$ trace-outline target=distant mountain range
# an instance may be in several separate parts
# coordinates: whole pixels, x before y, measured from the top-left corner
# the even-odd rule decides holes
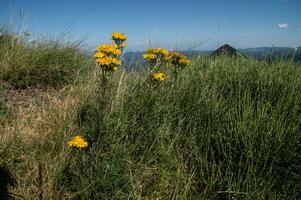
[[[242,53],[248,57],[252,57],[259,60],[273,60],[278,58],[285,59],[292,59],[297,62],[301,62],[301,47],[294,48],[284,47],[259,47],[255,48],[237,49],[238,51]],[[123,59],[125,61],[125,65],[128,70],[134,70],[145,67],[145,63],[142,57],[143,53],[144,52],[125,52]],[[199,56],[208,56],[214,51],[210,50],[205,50],[207,51],[180,51],[189,57],[191,58]]]
[[[282,47],[260,47],[258,48],[254,48],[240,49],[239,51],[245,54],[245,55],[253,57],[259,59],[273,58],[277,58],[292,59],[292,58],[296,61],[301,61],[301,47],[294,48]]]
[[[238,49],[236,49],[247,56],[253,57],[257,59],[276,58],[282,58],[287,59],[294,58],[295,61],[301,61],[301,47],[294,48],[284,47],[259,47],[255,48]],[[124,58],[127,62],[130,61],[134,61],[141,60],[143,52],[127,52],[124,54]],[[201,55],[209,55],[214,51],[208,50],[204,51],[183,51],[181,52],[191,57],[193,57]]]

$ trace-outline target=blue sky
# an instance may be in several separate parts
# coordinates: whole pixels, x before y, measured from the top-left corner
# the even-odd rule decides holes
[[[125,33],[128,37],[128,50],[142,50],[146,47],[153,46],[160,46],[171,49],[186,49],[196,44],[207,41],[197,48],[201,50],[212,49],[227,42],[237,48],[241,48],[265,46],[301,46],[301,0],[177,0],[106,0],[37,0],[0,0],[0,22],[5,23],[13,14],[15,21],[18,17],[19,9],[22,9],[22,17],[26,14],[27,30],[36,35],[46,34],[51,35],[58,35],[71,25],[68,29],[69,36],[78,39],[85,39],[89,47],[93,47],[100,43],[108,43],[112,32],[117,31]]]

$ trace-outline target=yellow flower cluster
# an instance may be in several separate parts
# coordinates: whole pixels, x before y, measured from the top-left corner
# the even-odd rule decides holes
[[[183,58],[178,61],[179,65],[184,66],[185,66],[189,64],[190,64],[190,60],[186,58]]]
[[[167,61],[171,62],[173,65],[178,66],[185,66],[189,64],[190,64],[190,60],[184,55],[178,52],[173,52],[171,53],[166,57]]]
[[[69,143],[67,143],[69,147],[80,148],[78,149],[85,148],[88,146],[88,142],[81,136],[80,137],[79,135],[74,137],[69,141],[67,142]]]
[[[115,44],[110,44],[106,45],[105,44],[98,46],[96,49],[97,52],[100,52],[108,56],[111,55],[117,56],[121,55],[121,50],[120,50],[116,47],[119,47]],[[96,53],[95,56],[96,57],[97,57]]]
[[[117,65],[121,65],[121,61],[120,61],[117,59],[113,57],[104,56],[106,57],[97,58],[96,61],[98,64],[103,65],[108,65],[113,64],[119,66]]]
[[[96,52],[94,56],[96,59],[106,57],[106,54],[102,52]]]
[[[150,49],[146,49],[145,52],[147,54],[154,54],[158,56],[162,56],[164,57],[168,55],[169,53],[169,51],[165,49],[161,48],[148,48]]]
[[[117,71],[119,65],[120,66],[121,65],[121,61],[119,60],[119,56],[121,55],[123,50],[126,46],[126,44],[122,43],[127,39],[126,35],[122,34],[123,33],[114,32],[112,35],[112,39],[114,40],[115,44],[107,44],[99,45],[96,49],[95,55],[94,55],[96,63],[104,70],[103,73],[105,73],[105,71],[110,71],[112,72]]]
[[[119,66],[121,65],[121,61],[116,58],[118,56],[122,53],[121,52],[118,48],[117,50],[115,45],[99,45],[101,46],[97,47],[95,55],[94,55],[96,63],[104,70],[106,71],[110,71],[112,72],[117,71],[117,66]]]
[[[159,81],[164,81],[166,79],[166,75],[165,74],[161,72],[156,72],[158,73],[154,73],[151,75],[152,79],[152,80]]]
[[[157,58],[156,54],[150,53],[146,54],[143,54],[143,57],[146,59],[156,59]]]
[[[156,64],[154,63],[161,61],[159,62],[166,61],[166,55],[167,57],[169,53],[168,50],[161,48],[150,48],[145,50],[145,54],[143,54],[143,58],[146,59],[147,62],[152,64]]]
[[[150,63],[154,64],[157,60],[157,55],[152,53],[145,53],[147,54],[143,54],[143,58],[147,60],[148,63]]]
[[[143,58],[154,67],[159,67],[159,69],[162,65],[160,64],[165,64],[169,62],[173,64],[175,68],[174,69],[175,79],[177,79],[177,73],[178,75],[177,68],[179,67],[183,67],[191,63],[190,62],[190,61],[185,55],[178,52],[171,52],[171,54],[168,50],[161,48],[148,48],[143,55]],[[165,80],[166,76],[164,73],[160,72],[156,73],[151,74],[152,80],[162,81]]]
[[[115,33],[112,33],[112,39],[115,41],[122,41],[123,42],[127,40],[127,38],[125,34],[117,32],[113,32]]]

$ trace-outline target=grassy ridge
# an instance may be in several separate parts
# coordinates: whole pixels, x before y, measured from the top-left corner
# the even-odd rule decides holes
[[[232,59],[224,56],[217,59],[205,58],[194,59],[191,65],[181,71],[177,81],[173,80],[172,74],[167,67],[168,76],[166,81],[159,84],[149,82],[147,72],[131,73],[118,73],[113,76],[104,96],[99,90],[97,77],[92,75],[82,82],[76,83],[58,98],[54,98],[50,107],[30,109],[26,116],[18,116],[9,120],[3,128],[0,143],[0,166],[6,166],[14,174],[18,184],[9,190],[13,195],[36,200],[41,192],[46,199],[95,199],[99,198],[106,199],[157,199],[296,199],[300,198],[301,184],[300,172],[301,168],[301,67],[290,61],[277,61],[273,63],[261,62],[249,59]],[[72,136],[80,133],[90,139],[90,147],[83,151],[73,151],[65,145]],[[44,177],[38,176],[41,170]]]

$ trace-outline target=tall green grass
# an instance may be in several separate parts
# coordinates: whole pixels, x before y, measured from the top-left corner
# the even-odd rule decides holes
[[[145,73],[128,75],[126,79],[113,82],[110,89],[110,95],[105,95],[105,101],[90,95],[78,109],[78,123],[82,133],[89,139],[92,135],[96,137],[88,150],[74,154],[74,158],[65,164],[58,180],[60,189],[74,192],[78,198],[87,199],[95,198],[114,199],[141,198],[186,199],[300,199],[301,183],[301,147],[301,68],[292,62],[279,61],[272,63],[260,62],[249,59],[234,59],[223,57],[218,59],[204,58],[194,60],[193,64],[182,71],[175,83],[170,72],[169,80],[158,85],[148,82]]]
[[[179,72],[177,80],[173,78],[172,69],[166,67],[167,79],[161,83],[150,82],[147,70],[139,72],[119,72],[112,76],[104,93],[95,73],[90,73],[91,77],[74,83],[68,94],[62,93],[60,101],[41,112],[34,110],[24,116],[17,116],[15,121],[11,119],[3,130],[3,134],[0,143],[0,165],[8,168],[17,180],[17,185],[8,191],[14,196],[27,199],[38,199],[41,194],[46,199],[300,199],[301,179],[301,69],[298,64],[288,61],[267,62],[250,59],[234,59],[224,56],[215,59],[204,57],[193,60],[191,65]],[[73,135],[83,134],[89,141],[89,148],[82,150],[69,149],[66,143]],[[57,57],[37,56],[44,63],[56,62]],[[54,49],[50,55],[60,55],[61,49]],[[15,81],[17,88],[23,79],[5,79]],[[46,83],[51,85],[55,78],[50,78]],[[32,70],[37,74],[46,72]],[[68,60],[63,55],[60,61]]]
[[[0,95],[1,95],[0,98],[0,122],[1,120],[1,119],[5,117],[7,113],[7,109],[5,101],[1,94],[3,93],[4,91],[4,86],[2,86],[1,82],[0,85]]]
[[[65,43],[64,38],[59,38],[53,39],[49,38],[37,39],[33,39],[29,40],[27,35],[23,33],[15,33],[4,27],[0,29],[2,35],[0,38],[0,80],[4,81],[16,88],[39,87],[59,87],[73,82],[78,75],[87,70],[88,66],[91,66],[91,62],[89,58],[82,49],[83,45],[82,41],[66,42]]]

